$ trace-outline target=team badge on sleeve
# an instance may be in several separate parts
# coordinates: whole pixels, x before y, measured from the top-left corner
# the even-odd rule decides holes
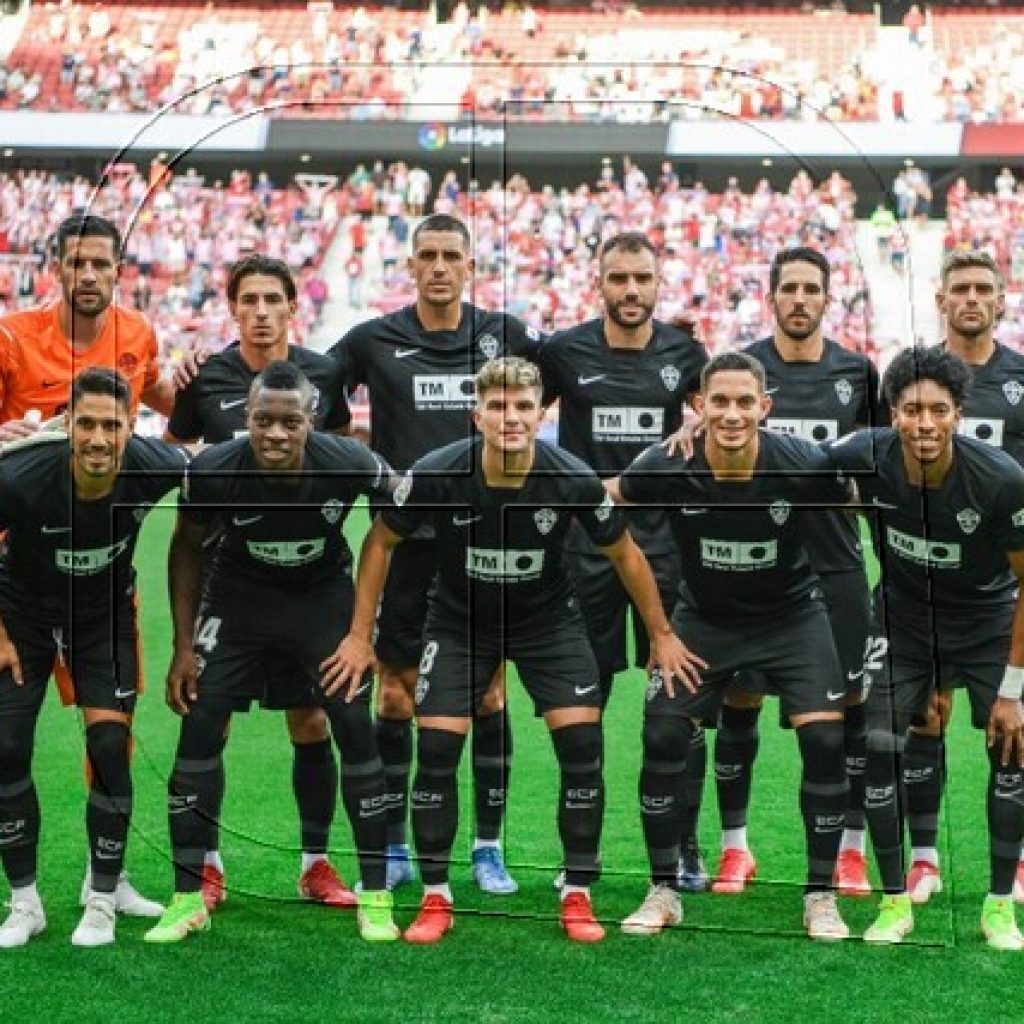
[[[404,505],[408,498],[412,488],[413,481],[411,472],[403,475],[394,492],[393,498],[395,505],[400,507]]]
[[[606,493],[604,498],[601,503],[594,511],[595,518],[600,522],[606,522],[611,515],[614,506],[614,502],[610,495]]]

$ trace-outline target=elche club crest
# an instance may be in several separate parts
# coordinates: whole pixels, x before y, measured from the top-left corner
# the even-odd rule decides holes
[[[664,384],[668,391],[673,392],[677,390],[681,381],[681,373],[675,366],[669,365],[664,365],[660,371],[660,376]]]
[[[406,473],[401,479],[396,488],[393,495],[394,504],[399,507],[403,505],[408,498],[412,487],[413,481],[411,473]]]
[[[344,502],[339,499],[331,498],[324,503],[321,509],[322,514],[327,522],[332,526],[337,524],[344,514]]]
[[[791,510],[791,504],[784,499],[776,499],[769,507],[769,513],[774,522],[779,526],[784,525],[788,520]]]
[[[965,534],[971,534],[975,531],[981,520],[980,514],[975,510],[971,508],[966,508],[957,513],[956,519],[959,525]]]
[[[498,340],[494,335],[488,333],[481,336],[478,340],[479,347],[484,356],[488,359],[494,359],[498,354],[500,346]]]
[[[547,535],[554,527],[558,520],[558,515],[552,508],[542,508],[535,512],[533,517],[539,532],[543,535]]]
[[[1016,380],[1008,380],[1002,384],[1002,389],[1007,401],[1013,406],[1017,406],[1024,395],[1024,384]]]
[[[853,397],[853,387],[847,379],[841,379],[834,382],[834,385],[837,396],[843,405],[849,405]]]

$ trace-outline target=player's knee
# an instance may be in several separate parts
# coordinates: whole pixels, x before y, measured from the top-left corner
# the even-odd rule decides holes
[[[320,743],[329,738],[328,721],[327,716],[322,708],[316,707],[289,709],[286,713],[287,728],[292,742],[296,744],[303,744]]]
[[[684,760],[695,728],[689,719],[664,716],[648,716],[644,723],[642,736],[644,765],[652,763],[668,764]]]
[[[841,719],[818,719],[799,725],[796,730],[806,775],[822,779],[829,777],[845,779],[845,743],[843,723]]]
[[[362,764],[379,758],[380,753],[369,707],[365,702],[357,701],[350,703],[340,702],[332,703],[328,712],[331,731],[334,735],[342,762],[346,765]]]
[[[759,712],[763,704],[764,699],[763,695],[744,692],[742,691],[735,691],[728,694],[724,699],[723,714],[726,708]]]
[[[867,729],[866,742],[868,754],[873,758],[889,757],[902,752],[904,745],[903,737],[894,732],[890,729],[873,726]]]
[[[26,721],[24,725],[19,721],[4,718],[0,731],[0,782],[9,783],[22,780],[29,772],[32,758],[32,732],[31,723]]]
[[[563,771],[590,772],[600,772],[603,761],[603,730],[599,723],[569,725],[553,730],[551,734],[556,756]]]
[[[442,729],[422,728],[418,730],[417,754],[420,771],[428,774],[441,775],[455,774],[461,757],[466,738],[464,734]]]
[[[474,717],[481,718],[488,716],[495,715],[504,710],[505,706],[505,689],[503,677],[497,677],[491,684],[484,695]]]
[[[178,760],[197,761],[219,757],[223,751],[227,738],[227,729],[230,715],[226,712],[220,713],[200,706],[192,709],[188,715],[183,718],[178,747]]]
[[[413,697],[415,686],[415,670],[402,673],[390,670],[382,670],[378,684],[377,704],[379,716],[394,719],[412,719],[415,707]]]
[[[111,721],[100,721],[88,726],[85,733],[87,753],[95,768],[98,764],[109,763],[123,758],[127,761],[129,748],[130,730],[126,723]]]

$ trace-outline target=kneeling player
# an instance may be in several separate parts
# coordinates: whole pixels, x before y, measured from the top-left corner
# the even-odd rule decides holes
[[[71,939],[76,946],[100,946],[115,941],[115,891],[123,863],[132,806],[132,783],[129,764],[130,727],[139,679],[134,573],[130,562],[146,510],[180,483],[186,464],[185,452],[162,443],[132,437],[131,394],[128,382],[114,370],[95,368],[83,371],[72,384],[68,437],[56,435],[0,459],[0,526],[7,530],[7,549],[0,567],[0,825],[3,867],[12,888],[11,913],[0,928],[0,948],[24,945],[47,924],[36,883],[40,813],[31,768],[36,723],[56,654],[70,671],[76,704],[82,708],[91,778],[86,817],[92,875],[83,916]]]
[[[355,440],[312,432],[313,386],[294,364],[275,360],[255,378],[249,394],[247,416],[249,436],[213,446],[198,457],[184,489],[169,560],[175,653],[167,678],[168,703],[183,717],[177,753],[169,785],[168,809],[175,870],[175,897],[160,923],[145,936],[149,942],[174,942],[210,925],[201,890],[209,819],[216,814],[218,771],[231,713],[265,696],[258,682],[269,659],[287,656],[293,665],[295,693],[270,695],[275,707],[304,706],[313,692],[326,711],[342,762],[342,792],[358,851],[363,887],[358,903],[358,924],[363,939],[381,942],[399,937],[391,917],[392,898],[385,888],[385,782],[370,715],[371,677],[355,679],[345,693],[325,697],[317,686],[318,668],[347,632],[352,605],[351,554],[340,528],[354,501],[364,493],[387,494],[391,474],[385,463]],[[203,539],[218,514],[223,532],[202,586]]]
[[[698,664],[670,631],[650,569],[594,473],[574,456],[535,439],[543,416],[539,370],[516,357],[490,361],[477,376],[475,421],[482,435],[441,448],[418,461],[395,493],[396,508],[386,510],[375,521],[363,547],[352,633],[328,664],[325,679],[333,688],[360,676],[373,658],[371,639],[374,611],[385,580],[390,549],[430,519],[435,529],[438,548],[437,576],[429,607],[417,685],[418,771],[413,788],[413,827],[425,892],[420,914],[404,935],[412,943],[437,943],[453,925],[453,903],[447,878],[458,819],[456,774],[470,723],[497,666],[505,659],[515,662],[536,709],[550,730],[561,774],[558,820],[566,874],[560,918],[570,940],[598,942],[605,932],[592,913],[588,886],[596,876],[603,805],[601,694],[596,666],[564,558],[566,536],[574,517],[615,565],[649,632],[653,662],[669,678],[687,671],[695,677]]]
[[[641,813],[653,881],[643,904],[622,923],[626,934],[651,935],[682,920],[677,873],[680,800],[691,737],[699,722],[716,722],[727,682],[742,668],[761,672],[796,730],[803,766],[799,800],[808,844],[804,924],[811,938],[836,941],[849,935],[830,887],[843,827],[847,791],[840,668],[817,575],[812,571],[803,545],[806,514],[794,506],[811,503],[831,505],[846,503],[849,488],[837,482],[822,451],[808,442],[759,429],[772,404],[765,392],[763,365],[745,353],[727,351],[705,365],[696,404],[705,428],[691,459],[669,456],[662,448],[652,448],[607,487],[627,502],[666,506],[684,570],[671,628],[711,666],[702,684],[683,693],[668,680],[652,674],[644,712]]]
[[[1020,702],[1024,677],[1024,607],[1019,590],[1024,577],[1024,473],[1011,457],[981,441],[956,435],[970,374],[960,358],[940,348],[903,350],[891,363],[882,386],[892,411],[893,428],[858,432],[826,446],[837,467],[865,474],[857,480],[863,499],[878,507],[882,582],[890,645],[889,678],[874,687],[868,699],[869,732],[866,771],[866,813],[884,890],[878,918],[865,934],[866,941],[898,943],[913,929],[911,898],[907,891],[900,792],[902,741],[910,724],[924,721],[932,692],[966,685],[975,727],[986,731],[990,766],[987,802],[990,851],[990,891],[982,907],[981,927],[990,946],[1003,950],[1024,950],[1024,939],[1016,926],[1012,896],[1017,859],[1024,830],[1024,719]]]

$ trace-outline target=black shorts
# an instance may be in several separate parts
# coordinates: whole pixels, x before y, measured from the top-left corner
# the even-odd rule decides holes
[[[418,664],[423,644],[423,625],[427,617],[428,595],[437,572],[436,542],[432,539],[412,539],[401,542],[393,551],[377,620],[376,652],[382,663],[399,670],[413,667]]]
[[[785,617],[763,624],[745,622],[736,626],[710,622],[680,603],[671,617],[672,628],[689,649],[710,665],[697,692],[692,694],[676,679],[674,699],[669,697],[659,676],[653,673],[647,688],[646,715],[678,715],[697,719],[710,726],[717,722],[724,694],[737,671],[745,669],[760,671],[766,682],[766,692],[780,696],[782,712],[788,716],[813,712],[842,711],[845,692],[826,609],[820,597],[808,601]]]
[[[514,662],[537,715],[558,708],[602,706],[596,665],[575,596],[546,618],[541,627],[512,629],[504,634],[500,629],[471,628],[466,621],[430,612],[424,632],[424,642],[415,692],[417,718],[437,716],[472,717],[479,708],[498,666],[505,660]]]
[[[596,549],[591,551],[573,550],[568,551],[567,562],[580,602],[589,638],[598,666],[599,678],[606,680],[628,667],[627,646],[627,612],[631,607],[636,666],[646,666],[649,653],[649,641],[641,618],[632,603],[612,563]],[[655,577],[666,615],[670,615],[675,602],[680,575],[679,558],[675,552],[646,554]]]
[[[907,721],[918,725],[926,721],[932,692],[966,688],[969,696],[974,728],[986,727],[1004,673],[1009,651],[1014,606],[1010,605],[976,615],[951,617],[936,616],[933,623],[909,624],[892,617],[887,624],[889,646],[886,670],[873,680],[868,703],[869,722],[873,728],[892,728],[901,733]]]
[[[862,569],[845,572],[821,573],[821,587],[835,644],[847,697],[860,696],[870,684],[870,677],[866,673],[866,667],[874,652],[876,641],[873,635],[871,597],[865,574]],[[762,694],[769,692],[763,673],[745,669],[738,673],[729,688],[743,693]]]
[[[87,619],[75,617],[73,622],[57,626],[26,619],[11,608],[0,609],[9,636],[18,652],[25,685],[17,686],[8,668],[0,674],[0,711],[37,713],[44,699],[47,685],[56,660],[66,667],[73,691],[74,702],[78,707],[110,710],[130,715],[135,711],[140,674],[140,654],[135,603],[120,604],[111,618]]]
[[[202,602],[192,642],[199,663],[198,702],[232,710],[248,710],[254,700],[271,709],[322,706],[344,699],[343,691],[328,699],[319,687],[320,665],[336,648],[348,631],[352,609],[352,591],[347,585],[324,588],[296,595],[253,585],[243,594],[220,593]],[[355,700],[369,703],[373,676],[368,673]]]

